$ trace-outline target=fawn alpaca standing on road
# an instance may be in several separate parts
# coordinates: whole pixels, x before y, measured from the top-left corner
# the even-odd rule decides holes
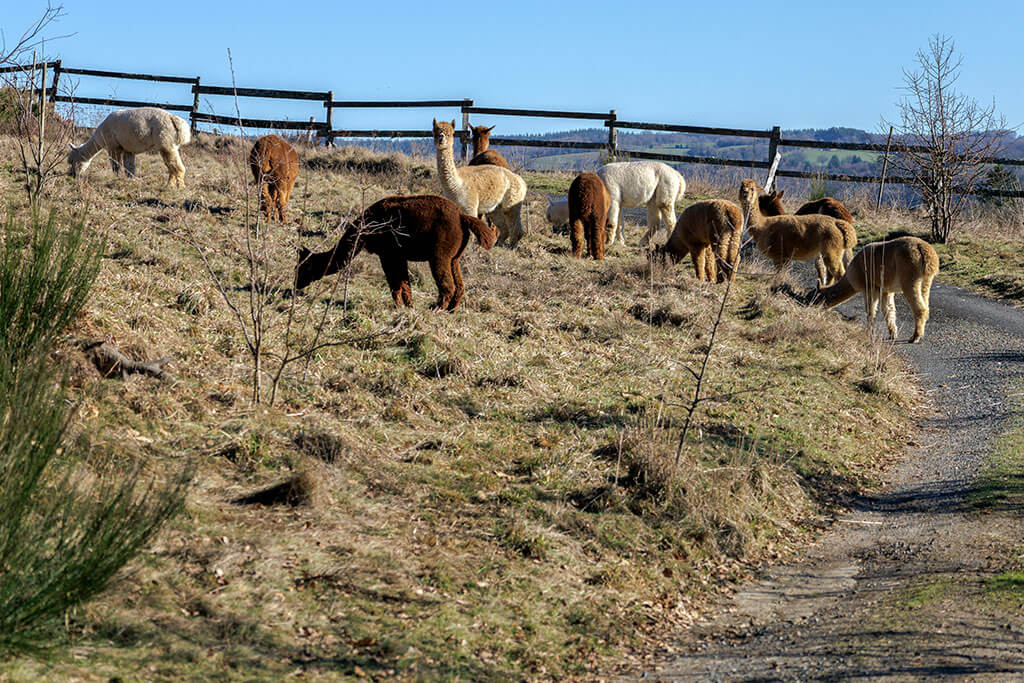
[[[254,179],[261,192],[260,208],[269,222],[274,214],[280,222],[285,222],[285,212],[298,172],[298,155],[292,146],[278,135],[270,134],[257,139],[249,155],[249,163]]]
[[[610,195],[602,180],[596,174],[587,172],[576,177],[569,188],[568,200],[570,236],[574,257],[582,258],[585,243],[590,256],[596,260],[604,259],[606,236],[605,226],[610,204]]]
[[[609,242],[614,242],[617,236],[620,244],[625,245],[622,209],[647,206],[647,220],[648,230],[640,242],[645,247],[660,227],[667,233],[672,230],[676,222],[675,205],[684,195],[686,184],[681,175],[667,164],[653,161],[637,161],[633,162],[615,162],[604,165],[597,173],[608,188],[611,199],[608,221]]]
[[[128,177],[135,177],[135,154],[158,150],[168,170],[170,185],[184,186],[185,169],[178,150],[192,140],[188,124],[181,118],[161,109],[153,107],[115,110],[104,119],[85,143],[77,148],[69,143],[68,161],[71,175],[76,177],[86,170],[95,156],[106,148],[115,176],[123,170]]]
[[[939,268],[939,260],[934,248],[924,240],[909,236],[867,245],[854,257],[844,275],[837,283],[819,291],[827,307],[833,307],[862,292],[868,327],[872,327],[881,295],[885,295],[884,312],[890,337],[895,339],[897,331],[894,293],[901,290],[915,318],[915,331],[909,342],[914,344],[922,338],[929,315],[930,288]]]
[[[476,217],[463,215],[453,201],[434,195],[385,198],[368,207],[359,218],[351,222],[335,247],[325,252],[315,253],[300,247],[295,286],[299,291],[311,283],[346,267],[363,248],[379,257],[396,306],[412,306],[408,261],[428,261],[438,289],[438,298],[435,308],[455,311],[465,292],[460,259],[473,233],[481,246],[488,250],[495,242],[494,230]]]
[[[697,279],[722,283],[727,278],[734,279],[739,262],[739,251],[743,226],[743,215],[738,205],[724,200],[708,200],[695,203],[682,212],[669,239],[657,252],[677,263],[689,254],[692,259]]]
[[[433,136],[436,149],[438,170],[442,189],[445,196],[455,202],[464,213],[476,217],[489,216],[498,229],[498,243],[514,247],[526,232],[523,225],[523,211],[526,192],[526,184],[521,177],[505,168],[492,165],[483,165],[458,168],[455,163],[453,151],[455,122],[439,122],[433,121]]]
[[[489,148],[489,140],[490,134],[494,127],[477,126],[475,127],[471,126],[472,138],[473,157],[468,163],[469,166],[485,165],[496,165],[510,170],[510,167],[506,160],[496,151]]]
[[[840,201],[832,197],[825,197],[821,199],[806,203],[797,209],[794,215],[805,215],[820,214],[830,216],[836,219],[844,238],[844,265],[848,266],[853,256],[853,250],[857,244],[857,235],[853,223],[853,216]],[[763,215],[770,216],[787,215],[780,199],[786,192],[783,190],[759,195],[758,204]],[[820,255],[816,261],[816,266],[820,272],[823,268]]]
[[[819,286],[827,285],[842,276],[845,271],[843,261],[844,241],[843,232],[833,217],[821,215],[789,215],[766,217],[760,212],[758,199],[761,189],[752,179],[744,179],[741,184],[739,194],[740,204],[744,213],[749,217],[747,227],[760,252],[773,261],[777,270],[793,260],[805,260],[821,254],[823,261],[818,268]]]

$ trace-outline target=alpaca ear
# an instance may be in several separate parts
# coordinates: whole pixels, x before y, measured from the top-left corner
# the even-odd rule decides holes
[[[778,191],[777,196],[778,199],[781,199],[785,193],[785,190],[780,190],[782,191]]]
[[[75,149],[73,144],[70,142],[68,142],[68,146],[70,150],[74,150]]]
[[[495,126],[491,126],[491,127],[486,128],[485,132],[489,133],[493,130]]]
[[[451,125],[454,131],[455,128],[456,130],[456,123],[454,119],[451,121]]]

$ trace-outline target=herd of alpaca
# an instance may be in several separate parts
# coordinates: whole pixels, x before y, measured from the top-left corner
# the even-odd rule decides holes
[[[720,283],[737,275],[743,231],[748,231],[758,250],[780,269],[795,260],[816,259],[820,300],[830,308],[862,292],[868,325],[873,323],[881,296],[885,294],[884,313],[891,337],[896,335],[894,292],[902,291],[916,319],[911,343],[921,340],[929,314],[929,292],[939,264],[935,250],[921,239],[908,237],[870,244],[853,256],[857,241],[851,213],[831,196],[802,205],[794,214],[786,214],[781,203],[783,192],[766,193],[751,179],[741,182],[738,204],[720,199],[695,202],[676,218],[675,207],[685,194],[686,182],[676,170],[659,161],[606,163],[597,173],[582,173],[572,182],[566,200],[550,200],[545,215],[554,226],[568,223],[573,257],[603,260],[607,244],[624,243],[622,209],[646,206],[648,228],[640,243],[646,247],[660,229],[670,233],[667,242],[651,251],[651,256],[678,262],[690,256],[697,279]],[[433,132],[441,195],[387,197],[370,206],[355,220],[348,223],[335,248],[317,254],[301,247],[295,277],[296,291],[347,266],[362,249],[378,256],[396,306],[411,306],[408,261],[428,261],[438,289],[436,308],[454,312],[465,293],[460,260],[473,235],[485,250],[499,243],[513,249],[528,232],[524,224],[527,184],[488,143],[493,127],[471,127],[474,154],[467,166],[457,167],[454,157],[455,124],[433,120]],[[118,110],[105,118],[85,144],[69,149],[70,174],[78,177],[98,153],[106,148],[114,171],[135,175],[135,154],[159,151],[169,172],[169,185],[184,185],[184,170],[178,149],[191,141],[188,125],[182,119],[154,107]],[[260,210],[268,220],[285,221],[286,209],[299,169],[299,156],[288,142],[274,134],[255,140],[248,162],[260,194]]]

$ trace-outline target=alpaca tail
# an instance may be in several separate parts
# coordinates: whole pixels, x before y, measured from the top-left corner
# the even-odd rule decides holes
[[[191,141],[191,134],[189,126],[181,117],[171,115],[172,120],[176,131],[177,143],[180,146],[189,144]]]
[[[855,295],[857,291],[851,284],[848,278],[844,276],[837,282],[831,286],[819,290],[823,303],[826,307],[831,308],[842,303]]]
[[[478,218],[469,216],[461,213],[460,218],[462,228],[471,232],[475,235],[479,244],[485,249],[489,249],[494,246],[497,238],[497,232],[484,221]]]

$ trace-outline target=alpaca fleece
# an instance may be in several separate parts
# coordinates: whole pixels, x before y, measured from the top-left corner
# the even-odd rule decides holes
[[[170,185],[184,186],[185,169],[178,149],[192,140],[188,124],[181,118],[161,109],[151,106],[131,109],[122,109],[111,113],[104,119],[85,143],[78,147],[70,146],[68,157],[71,175],[76,177],[86,170],[95,156],[102,150],[107,150],[113,172],[117,175],[123,171],[129,177],[135,177],[135,154],[158,151],[168,169]]]
[[[468,166],[489,165],[499,166],[506,169],[510,169],[508,162],[496,151],[489,148],[489,140],[491,132],[494,127],[476,126],[477,127],[470,126],[472,137],[473,158],[468,162]]]
[[[456,166],[453,152],[455,123],[433,121],[433,136],[436,149],[439,177],[444,196],[454,201],[463,212],[474,217],[489,216],[498,230],[498,242],[513,248],[526,233],[523,223],[523,211],[526,194],[526,184],[521,177],[505,168],[492,165],[471,166],[460,168]]]
[[[837,283],[820,291],[826,306],[834,307],[862,291],[868,327],[872,325],[881,295],[885,295],[884,311],[890,337],[895,339],[897,331],[894,294],[901,290],[915,318],[915,331],[909,341],[914,344],[922,338],[929,315],[930,288],[939,268],[939,259],[933,247],[922,239],[908,236],[867,245],[854,257],[844,275]]]
[[[695,203],[682,212],[669,239],[659,251],[676,264],[689,254],[692,259],[697,279],[722,283],[727,277],[734,280],[739,261],[739,251],[743,226],[743,214],[736,204],[722,200],[707,200]]]
[[[598,175],[587,172],[576,177],[570,186],[568,196],[570,236],[573,254],[577,259],[582,257],[585,242],[590,256],[596,260],[604,259],[606,236],[605,226],[610,204],[610,196],[608,190]]]
[[[460,260],[472,233],[486,250],[496,241],[494,231],[478,218],[462,214],[455,203],[445,198],[433,195],[405,197],[388,197],[373,204],[348,226],[336,246],[328,251],[315,253],[301,247],[296,274],[296,289],[301,290],[313,282],[342,269],[363,249],[378,256],[396,306],[412,306],[408,261],[428,261],[438,289],[438,298],[434,308],[455,311],[465,292]]]
[[[686,182],[679,173],[665,163],[653,161],[637,161],[633,162],[616,162],[605,165],[597,172],[607,187],[611,198],[611,204],[608,217],[609,243],[617,240],[625,246],[622,212],[623,208],[647,207],[647,221],[648,229],[640,244],[646,246],[659,229],[664,229],[667,234],[672,230],[676,221],[675,204],[683,198]]]
[[[749,217],[747,228],[754,239],[758,250],[773,262],[778,270],[793,260],[805,260],[821,254],[822,262],[818,269],[819,285],[827,285],[841,277],[846,270],[843,261],[844,241],[843,230],[832,217],[818,214],[797,216],[789,215],[766,217],[761,213],[758,200],[760,189],[753,179],[744,179],[741,184],[739,198],[742,209]]]
[[[269,222],[274,215],[281,222],[286,221],[285,212],[298,172],[298,155],[292,146],[278,135],[270,134],[257,139],[249,155],[249,163],[255,182],[260,188],[260,208]]]
[[[853,216],[840,201],[832,197],[826,197],[819,200],[805,203],[796,210],[795,215],[803,215],[820,214],[830,216],[837,219],[837,224],[843,232],[844,242],[844,264],[847,268],[853,256],[853,250],[857,245],[858,239],[853,223]],[[758,199],[758,204],[763,216],[777,216],[787,214],[780,200],[786,191],[782,190],[760,195]],[[816,262],[819,272],[822,268],[819,256]]]

